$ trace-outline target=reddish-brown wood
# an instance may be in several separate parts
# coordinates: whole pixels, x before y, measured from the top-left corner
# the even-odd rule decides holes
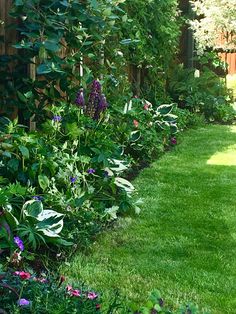
[[[236,53],[234,52],[221,52],[223,53],[219,53],[219,55],[222,60],[223,61],[227,63],[228,65],[228,74],[232,74],[230,75],[236,74]]]

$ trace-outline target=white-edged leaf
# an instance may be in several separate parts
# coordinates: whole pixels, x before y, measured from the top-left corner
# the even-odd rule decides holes
[[[42,202],[35,200],[29,200],[24,204],[22,209],[25,216],[28,216],[33,217],[38,219],[38,217],[43,211],[43,206]]]
[[[113,220],[117,219],[117,213],[119,209],[119,207],[117,206],[112,206],[111,208],[107,208],[105,209],[105,213],[109,215],[112,221]]]
[[[127,193],[131,193],[132,192],[135,190],[134,186],[127,180],[123,178],[119,177],[118,177],[116,178],[115,179],[115,184],[119,187],[125,189]]]

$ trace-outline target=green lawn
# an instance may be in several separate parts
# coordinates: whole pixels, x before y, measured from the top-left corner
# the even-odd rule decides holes
[[[173,151],[169,152],[149,168],[142,171],[134,183],[144,201],[142,213],[136,218],[124,219],[115,230],[105,233],[91,249],[91,253],[84,254],[80,253],[71,261],[69,266],[64,266],[63,270],[65,274],[74,278],[81,278],[99,291],[103,291],[108,298],[112,291],[118,288],[121,294],[131,300],[142,302],[146,300],[149,292],[155,288],[159,289],[169,304],[192,301],[199,304],[201,308],[209,310],[213,313],[236,313],[236,127],[214,125],[186,132],[179,138],[179,144]]]

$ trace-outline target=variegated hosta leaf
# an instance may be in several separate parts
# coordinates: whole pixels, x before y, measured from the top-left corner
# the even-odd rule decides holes
[[[22,209],[25,216],[28,216],[36,218],[41,214],[43,210],[43,206],[42,202],[35,200],[32,200],[28,201],[24,204]]]
[[[119,187],[125,189],[125,190],[127,193],[131,193],[134,192],[135,189],[133,185],[127,180],[123,178],[118,177],[116,178],[115,179],[115,184]]]
[[[170,112],[171,112],[173,108],[173,104],[164,104],[160,106],[159,106],[156,111],[156,113],[164,116],[165,115],[170,114]]]
[[[124,171],[128,169],[128,165],[127,165],[126,161],[123,160],[111,159],[108,161],[113,165],[109,168],[113,171],[117,173],[123,172]]]
[[[131,135],[130,140],[133,142],[135,142],[139,140],[141,136],[141,132],[138,130],[131,132]]]
[[[52,210],[44,210],[37,218],[39,222],[37,225],[37,229],[39,230],[45,235],[49,237],[58,237],[63,228],[63,219],[64,215],[59,213]]]
[[[113,206],[110,208],[105,209],[105,213],[109,215],[112,220],[118,219],[117,218],[117,213],[119,209],[119,207],[117,206]]]

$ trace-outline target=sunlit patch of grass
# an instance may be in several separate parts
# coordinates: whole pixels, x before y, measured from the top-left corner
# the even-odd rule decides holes
[[[232,75],[227,75],[227,86],[228,88],[233,90],[234,97],[236,98],[236,74]]]
[[[207,164],[212,165],[219,165],[232,166],[236,166],[236,144],[232,145],[231,145],[222,151],[217,152],[212,155],[207,161]],[[229,129],[231,133],[236,133],[236,126],[231,126]]]
[[[222,152],[216,152],[207,162],[207,164],[212,165],[219,165],[232,166],[236,166],[236,145],[233,145],[229,147],[224,151]]]

